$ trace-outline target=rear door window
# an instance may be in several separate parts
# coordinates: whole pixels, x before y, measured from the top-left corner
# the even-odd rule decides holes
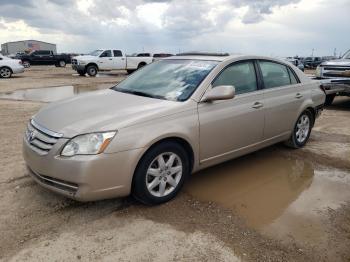
[[[113,50],[114,57],[121,57],[122,56],[122,52],[119,50]]]
[[[252,61],[247,61],[243,62],[235,63],[225,68],[220,74],[214,81],[211,86],[215,87],[221,85],[234,85],[236,94],[240,94],[252,92],[257,90],[257,83],[255,70],[254,65]]]
[[[287,66],[277,63],[270,61],[259,61],[259,63],[261,70],[264,83],[264,87],[267,89],[271,88],[284,86],[292,84],[291,83],[291,79],[290,79],[288,70]]]
[[[288,72],[290,76],[291,83],[292,85],[296,84],[300,83],[299,82],[292,70],[288,67],[287,70],[288,68]]]

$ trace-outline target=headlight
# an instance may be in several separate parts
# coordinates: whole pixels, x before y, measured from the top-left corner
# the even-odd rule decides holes
[[[103,152],[110,142],[114,136],[115,136],[116,132],[102,132],[98,133],[93,133],[81,135],[75,137],[68,141],[68,142],[64,147],[61,153],[62,156],[86,155],[98,154]]]
[[[316,77],[321,77],[321,66],[317,66],[316,71],[315,73]]]

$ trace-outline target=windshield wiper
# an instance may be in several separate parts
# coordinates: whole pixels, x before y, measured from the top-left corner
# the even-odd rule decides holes
[[[129,90],[125,90],[121,89],[113,88],[113,90],[121,92],[126,93],[132,94],[145,97],[161,99],[165,99],[164,97],[160,96],[154,95],[147,93],[139,91]]]

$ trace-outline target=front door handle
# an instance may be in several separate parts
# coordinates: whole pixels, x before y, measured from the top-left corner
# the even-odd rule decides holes
[[[252,108],[257,109],[261,108],[262,106],[263,108],[263,104],[260,102],[255,102],[252,106]]]
[[[298,92],[295,96],[295,98],[299,99],[303,97],[303,95],[299,93]]]
[[[112,60],[112,58],[109,58],[109,60]]]

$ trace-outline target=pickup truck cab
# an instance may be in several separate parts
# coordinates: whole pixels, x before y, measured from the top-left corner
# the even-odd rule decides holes
[[[68,62],[69,64],[71,59],[69,54],[56,54],[52,51],[48,50],[36,50],[38,51],[34,51],[29,54],[23,54],[16,57],[16,58],[21,60],[23,64],[24,67],[30,67],[30,65],[54,65],[57,67],[65,67]]]
[[[73,57],[72,62],[72,69],[78,72],[78,74],[82,76],[86,74],[86,73],[90,76],[95,76],[99,71],[122,70],[127,70],[128,73],[131,73],[136,70],[152,62],[152,57],[143,57],[125,56],[122,51],[115,49],[99,49],[94,51],[87,55]]]

